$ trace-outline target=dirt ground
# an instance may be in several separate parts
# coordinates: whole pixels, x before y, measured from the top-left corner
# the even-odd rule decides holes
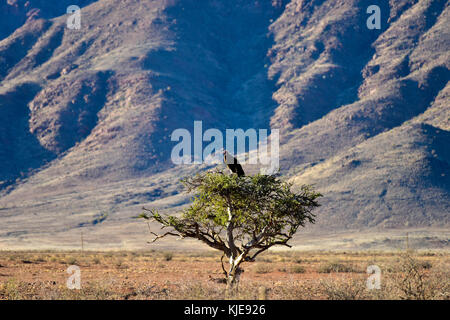
[[[198,252],[194,253],[182,252],[152,251],[88,252],[0,251],[0,299],[225,299],[225,292],[219,254],[215,252]],[[236,299],[450,299],[450,254],[444,251],[404,252],[310,252],[288,251],[286,252],[270,252],[258,257],[256,262],[244,264],[244,269]],[[380,271],[380,289],[369,289],[366,284],[370,276],[367,272],[368,265],[377,265]],[[67,284],[70,275],[67,270],[72,265],[78,266],[80,271],[81,289],[68,289]]]

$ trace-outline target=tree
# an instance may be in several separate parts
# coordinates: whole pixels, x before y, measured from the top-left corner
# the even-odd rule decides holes
[[[292,184],[283,181],[275,175],[265,175],[259,174],[252,176],[225,175],[220,170],[198,174],[193,177],[182,180],[188,191],[194,194],[191,205],[179,215],[160,215],[157,210],[142,208],[146,211],[138,217],[158,222],[166,232],[161,234],[152,233],[155,237],[152,242],[167,236],[177,236],[183,238],[194,238],[223,253],[221,260],[223,271],[227,281],[227,289],[236,288],[242,271],[241,264],[245,262],[254,262],[257,255],[276,245],[281,245],[291,247],[288,243],[300,227],[304,227],[307,222],[315,223],[315,216],[311,211],[320,204],[316,200],[322,195],[306,185],[300,187],[298,192],[291,191]],[[223,265],[225,256],[228,260],[228,268]]]

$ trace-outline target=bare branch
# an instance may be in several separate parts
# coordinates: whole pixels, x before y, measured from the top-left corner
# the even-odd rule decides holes
[[[157,241],[157,240],[165,237],[170,235],[171,236],[177,236],[181,238],[184,238],[179,234],[178,234],[171,232],[167,232],[161,235],[159,235],[153,232],[150,233],[156,237],[152,240],[147,243],[153,243]]]

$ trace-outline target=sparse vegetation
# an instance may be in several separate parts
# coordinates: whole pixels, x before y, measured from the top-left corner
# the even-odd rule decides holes
[[[220,255],[211,251],[194,253],[172,252],[178,258],[166,261],[164,257],[170,252],[152,251],[154,252],[136,252],[132,254],[121,252],[86,252],[82,255],[74,252],[0,252],[0,299],[224,299],[226,286],[216,262]],[[438,251],[434,254],[414,252],[405,253],[391,252],[357,252],[353,253],[313,252],[302,253],[302,265],[298,265],[298,258],[285,252],[269,252],[264,254],[264,259],[271,262],[259,261],[243,273],[239,289],[232,297],[238,299],[443,299],[450,300],[450,254]],[[74,259],[82,263],[82,290],[70,290],[66,288],[67,272],[58,261]],[[379,265],[381,269],[381,289],[368,290],[366,286],[367,274],[354,271],[365,270],[367,265]],[[321,273],[322,267],[336,263],[353,266],[344,272]],[[21,261],[39,261],[43,262],[29,264]],[[96,261],[105,261],[97,264]]]
[[[10,278],[4,283],[0,286],[0,292],[3,292],[5,299],[10,300],[15,300],[22,299],[23,297],[20,290],[19,285],[16,279],[12,278]]]

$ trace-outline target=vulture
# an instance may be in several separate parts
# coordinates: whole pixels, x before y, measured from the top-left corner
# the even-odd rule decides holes
[[[236,158],[235,158],[231,155],[225,150],[223,152],[223,158],[224,162],[227,166],[232,172],[237,174],[239,178],[240,177],[245,176],[245,175],[244,171],[242,167],[238,162]]]

